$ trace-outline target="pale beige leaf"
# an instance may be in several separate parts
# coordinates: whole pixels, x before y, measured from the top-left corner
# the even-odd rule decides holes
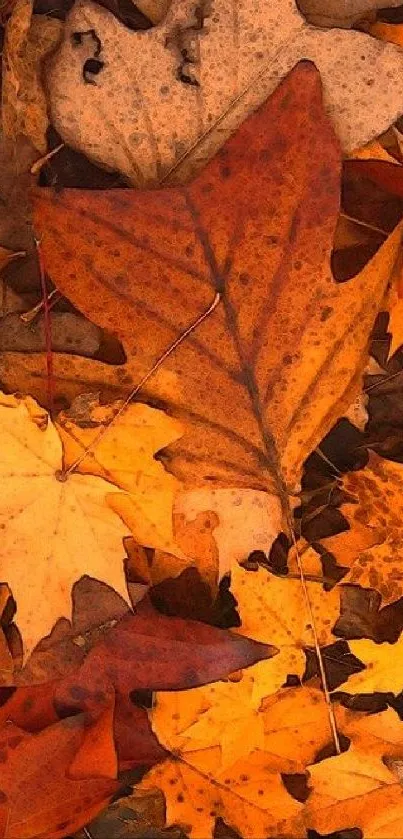
[[[88,0],[79,0],[69,14],[63,44],[47,70],[52,120],[64,140],[100,163],[123,172],[137,185],[162,181],[174,166],[176,179],[186,179],[209,159],[253,109],[262,103],[297,62],[304,58],[313,61],[321,72],[326,106],[346,151],[357,148],[385,130],[403,111],[403,50],[397,46],[379,41],[364,33],[354,31],[317,29],[307,24],[292,0],[257,4],[252,0],[215,0],[201,5],[195,0],[173,0],[169,13],[159,26],[144,32],[130,32],[109,12]],[[83,79],[83,64],[92,53],[92,42],[78,47],[72,43],[72,32],[94,29],[102,42],[101,59],[106,63],[93,86]],[[184,83],[178,76],[181,70],[200,86]],[[201,29],[196,7],[206,14],[205,25]],[[183,50],[191,60],[184,66]]]

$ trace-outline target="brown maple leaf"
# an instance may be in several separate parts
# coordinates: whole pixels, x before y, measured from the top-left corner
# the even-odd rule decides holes
[[[294,488],[302,462],[352,400],[366,357],[367,340],[394,261],[401,230],[395,232],[359,276],[340,287],[333,281],[329,260],[339,205],[340,153],[338,143],[323,109],[320,76],[312,64],[301,62],[263,107],[251,116],[190,185],[143,192],[114,190],[107,192],[37,190],[34,198],[36,230],[41,239],[46,267],[55,284],[85,315],[120,336],[128,356],[127,389],[139,383],[171,345],[219,298],[218,305],[161,365],[144,386],[142,394],[184,421],[189,432],[165,451],[164,462],[175,475],[193,484],[210,483],[273,489],[285,498],[285,483]]]

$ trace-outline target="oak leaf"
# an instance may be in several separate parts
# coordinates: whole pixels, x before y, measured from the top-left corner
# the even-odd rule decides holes
[[[304,62],[297,67],[266,104],[250,118],[190,186],[145,192],[124,191],[96,192],[72,190],[58,195],[43,189],[35,192],[35,226],[41,238],[46,267],[57,287],[89,317],[120,335],[130,360],[130,380],[136,385],[172,343],[220,296],[219,303],[144,385],[143,392],[185,423],[188,433],[165,451],[163,461],[173,473],[193,486],[204,483],[269,490],[285,497],[284,479],[291,488],[298,482],[302,462],[353,399],[366,357],[367,341],[395,256],[401,233],[398,228],[363,271],[347,284],[338,287],[332,279],[329,258],[339,201],[339,147],[323,110],[318,72]],[[135,277],[128,267],[136,264]],[[224,208],[217,218],[216,206]]]
[[[403,573],[399,566],[399,555],[403,545],[402,513],[403,509],[403,465],[380,457],[371,451],[367,466],[361,470],[348,473],[341,479],[340,486],[349,496],[348,500],[341,505],[340,510],[351,528],[337,535],[320,540],[323,547],[332,553],[339,565],[347,569],[342,583],[352,583],[379,590],[384,603],[390,603],[399,599],[403,594]]]
[[[58,618],[71,616],[71,586],[84,574],[92,574],[117,590],[124,598],[128,599],[123,564],[124,548],[121,540],[130,533],[120,519],[106,504],[105,496],[118,488],[97,477],[72,474],[67,481],[58,481],[57,474],[62,468],[62,445],[56,429],[45,412],[29,398],[25,400],[2,394],[0,400],[0,430],[2,441],[2,456],[0,470],[0,520],[2,532],[0,556],[2,578],[7,581],[17,603],[17,622],[23,637],[26,656],[40,639],[48,633]]]
[[[228,0],[215,0],[201,5],[195,0],[173,0],[168,15],[160,25],[144,32],[131,32],[112,15],[94,3],[81,0],[68,15],[64,40],[58,52],[46,68],[52,121],[64,140],[98,162],[127,175],[137,186],[159,181],[173,170],[183,180],[208,160],[243,120],[271,94],[281,80],[300,59],[309,59],[317,65],[323,79],[326,105],[346,149],[357,148],[386,129],[401,114],[403,52],[397,45],[383,43],[363,33],[315,28],[307,23],[293,0],[262,4],[258,11],[253,0],[238,0],[236,14]],[[73,32],[95,30],[102,44],[101,58],[109,68],[97,74],[96,85],[84,84],[83,63],[88,56],[88,45],[78,50],[73,38]]]

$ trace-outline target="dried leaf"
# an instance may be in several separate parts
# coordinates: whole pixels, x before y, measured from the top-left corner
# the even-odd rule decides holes
[[[304,647],[314,646],[310,617],[300,580],[275,577],[262,568],[254,572],[249,572],[235,565],[231,575],[231,589],[237,601],[237,608],[241,617],[241,628],[237,631],[262,642],[270,640],[279,650],[279,654],[270,662],[262,662],[255,670],[256,676],[253,688],[253,701],[258,702],[263,698],[274,693],[285,683],[288,673],[302,678],[305,667]],[[315,622],[315,626],[319,644],[324,646],[335,640],[331,632],[339,614],[339,589],[325,593],[320,583],[306,583]]]
[[[316,26],[320,26],[329,27],[333,26],[344,27],[349,27],[353,24],[363,19],[375,10],[384,8],[384,4],[385,0],[299,0],[299,7],[302,13],[307,17],[308,21]],[[401,4],[400,0],[388,0],[388,7],[391,8],[397,7]],[[385,40],[393,40],[390,38],[385,38]]]
[[[396,777],[386,767],[378,755],[372,756],[370,749],[363,750],[352,746],[347,752],[323,761],[309,768],[312,788],[305,815],[305,819],[309,826],[326,833],[339,830],[353,824],[362,828],[365,839],[397,839],[399,834],[396,830],[398,820],[401,826],[402,808],[401,786],[396,783]]]
[[[174,553],[179,549],[172,530],[172,510],[174,497],[182,485],[153,457],[160,450],[181,437],[183,428],[180,423],[145,404],[130,405],[110,431],[97,443],[95,452],[91,452],[80,462],[79,473],[96,475],[109,481],[127,491],[130,495],[121,500],[119,494],[110,498],[112,508],[123,516],[135,539],[140,544]],[[106,409],[95,405],[90,411],[86,426],[81,427],[70,420],[68,415],[59,415],[58,426],[64,447],[64,459],[67,469],[87,449],[119,409],[122,403],[114,403]]]
[[[167,805],[167,824],[182,823],[192,827],[192,836],[211,837],[215,819],[219,817],[244,836],[306,836],[302,821],[294,818],[303,815],[303,806],[288,794],[283,775],[299,773],[305,784],[306,798],[309,793],[304,776],[305,768],[331,740],[328,712],[320,690],[307,688],[285,689],[259,704],[252,702],[252,678],[256,670],[256,665],[236,682],[223,683],[185,693],[158,694],[156,707],[152,712],[153,727],[177,760],[169,760],[153,769],[142,781],[139,789],[148,789],[156,785],[163,790]],[[337,708],[340,722],[344,721],[345,711]]]
[[[388,643],[377,644],[370,640],[364,639],[349,642],[350,651],[365,665],[366,669],[352,675],[342,687],[350,694],[363,693],[371,693],[375,691],[399,693],[403,689],[402,668],[403,635],[392,645]]]
[[[371,452],[368,464],[364,469],[346,474],[342,479],[341,486],[351,499],[341,505],[341,512],[351,527],[348,531],[321,540],[322,545],[333,554],[338,564],[348,570],[343,579],[343,583],[352,583],[379,590],[384,603],[391,603],[403,596],[403,574],[399,566],[399,553],[403,539],[402,520],[403,465],[382,458]]]
[[[262,4],[258,10],[253,0],[239,0],[235,14],[231,3],[226,0],[199,3],[195,0],[174,0],[163,24],[144,32],[131,32],[106,10],[93,3],[81,0],[69,14],[63,44],[47,69],[52,122],[65,141],[99,163],[126,174],[136,185],[160,181],[175,167],[175,178],[186,179],[215,154],[224,141],[256,107],[260,105],[299,60],[308,58],[318,67],[323,81],[326,106],[346,150],[357,148],[385,130],[401,114],[403,53],[400,47],[379,41],[364,33],[317,29],[307,24],[293,0]],[[86,84],[83,75],[84,62],[92,53],[87,45],[77,49],[72,33],[94,29],[102,44],[100,58],[108,69],[101,68],[94,85]]]
[[[58,618],[71,616],[71,586],[84,574],[89,573],[103,580],[127,598],[127,593],[123,565],[123,537],[129,535],[126,528],[105,502],[106,494],[118,488],[94,476],[71,475],[65,483],[58,480],[56,474],[62,467],[62,444],[55,428],[44,411],[31,400],[22,400],[2,395],[0,402],[0,429],[2,437],[1,488],[1,517],[2,537],[0,551],[2,576],[8,583],[17,603],[17,622],[23,636],[25,653],[29,653],[41,637],[49,632]],[[32,418],[33,411],[39,412],[35,422]],[[39,530],[41,539],[33,537]]]
[[[211,304],[217,290],[223,296],[214,311],[164,362],[144,387],[144,393],[169,409],[191,431],[165,451],[163,461],[174,474],[194,486],[204,482],[274,491],[284,497],[284,484],[279,475],[279,464],[290,488],[298,482],[301,463],[352,401],[366,357],[367,339],[395,257],[401,233],[398,228],[360,275],[341,287],[333,283],[328,260],[338,207],[339,189],[339,149],[322,108],[318,74],[310,65],[300,64],[259,112],[252,116],[189,187],[139,193],[133,191],[85,192],[73,190],[58,196],[39,189],[35,197],[36,228],[40,232],[46,267],[56,285],[90,318],[118,332],[130,359],[132,383],[140,381],[166,350]],[[218,219],[216,209],[218,205],[226,208]],[[135,279],[128,266],[136,265]],[[118,212],[119,225],[111,221]]]
[[[46,98],[42,87],[41,72],[41,61],[57,47],[61,38],[63,23],[55,18],[36,15],[32,15],[32,0],[16,0],[11,17],[7,24],[3,56],[2,121],[5,136],[15,140],[21,135],[29,139],[40,152],[45,153],[47,149],[46,132],[49,123],[48,119]]]

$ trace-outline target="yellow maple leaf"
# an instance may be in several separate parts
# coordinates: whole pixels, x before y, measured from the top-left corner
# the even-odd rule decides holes
[[[127,594],[123,563],[124,552],[122,539],[129,534],[121,519],[106,505],[105,496],[118,488],[96,476],[71,474],[65,482],[57,478],[62,466],[62,444],[56,429],[43,410],[30,399],[26,400],[0,395],[0,433],[2,441],[2,452],[0,470],[0,528],[2,532],[0,547],[1,576],[9,585],[17,604],[17,623],[23,637],[25,654],[29,653],[42,636],[48,634],[57,620],[63,616],[71,618],[71,586],[84,574],[89,574],[105,582],[127,599]]]
[[[360,734],[345,753],[329,758],[309,767],[311,792],[305,808],[304,819],[307,826],[322,832],[336,831],[352,824],[363,829],[363,835],[369,839],[391,839],[401,837],[401,822],[403,814],[403,803],[400,784],[396,782],[396,774],[384,761],[390,750],[390,741],[395,742],[400,737],[400,743],[393,753],[403,755],[402,745],[401,722],[393,712],[395,719],[387,712],[360,721],[357,726],[353,721],[347,729],[353,736],[361,729]],[[386,724],[385,740],[383,736],[383,725]]]
[[[403,634],[393,645],[386,642],[379,644],[367,639],[362,639],[348,642],[351,651],[367,668],[349,677],[342,687],[349,693],[371,693],[375,691],[399,693],[403,688]]]
[[[310,618],[300,580],[275,577],[262,568],[255,572],[249,572],[238,566],[234,566],[231,576],[231,589],[237,601],[242,624],[238,631],[256,640],[268,642],[279,648],[279,654],[269,661],[252,669],[256,675],[253,697],[255,704],[263,698],[277,691],[284,683],[289,673],[302,677],[305,667],[304,646],[312,647],[314,643]],[[306,586],[313,614],[318,641],[323,646],[336,640],[332,633],[332,629],[339,615],[340,590],[334,589],[330,592],[325,592],[319,583],[307,582]]]
[[[97,443],[94,450],[85,455],[86,449],[92,445],[102,431],[113,419],[122,403],[117,402],[105,408],[95,404],[90,410],[86,425],[81,426],[64,414],[59,418],[58,425],[64,446],[64,455],[66,468],[83,456],[78,468],[79,473],[98,475],[124,490],[128,493],[108,496],[108,503],[124,520],[138,543],[174,554],[182,555],[172,530],[172,512],[174,496],[182,486],[175,477],[167,472],[154,456],[160,450],[181,437],[182,427],[180,422],[169,417],[163,412],[140,403],[129,405],[121,415],[119,419]]]
[[[290,824],[303,808],[302,804],[295,800],[287,791],[279,775],[269,775],[255,759],[243,764],[242,771],[234,778],[228,778],[229,784],[215,782],[180,761],[169,759],[152,769],[140,785],[141,790],[157,787],[164,793],[166,800],[166,817],[168,825],[179,824],[191,832],[192,839],[208,839],[212,836],[216,818],[221,817],[243,836],[253,839],[295,835],[290,833]]]

